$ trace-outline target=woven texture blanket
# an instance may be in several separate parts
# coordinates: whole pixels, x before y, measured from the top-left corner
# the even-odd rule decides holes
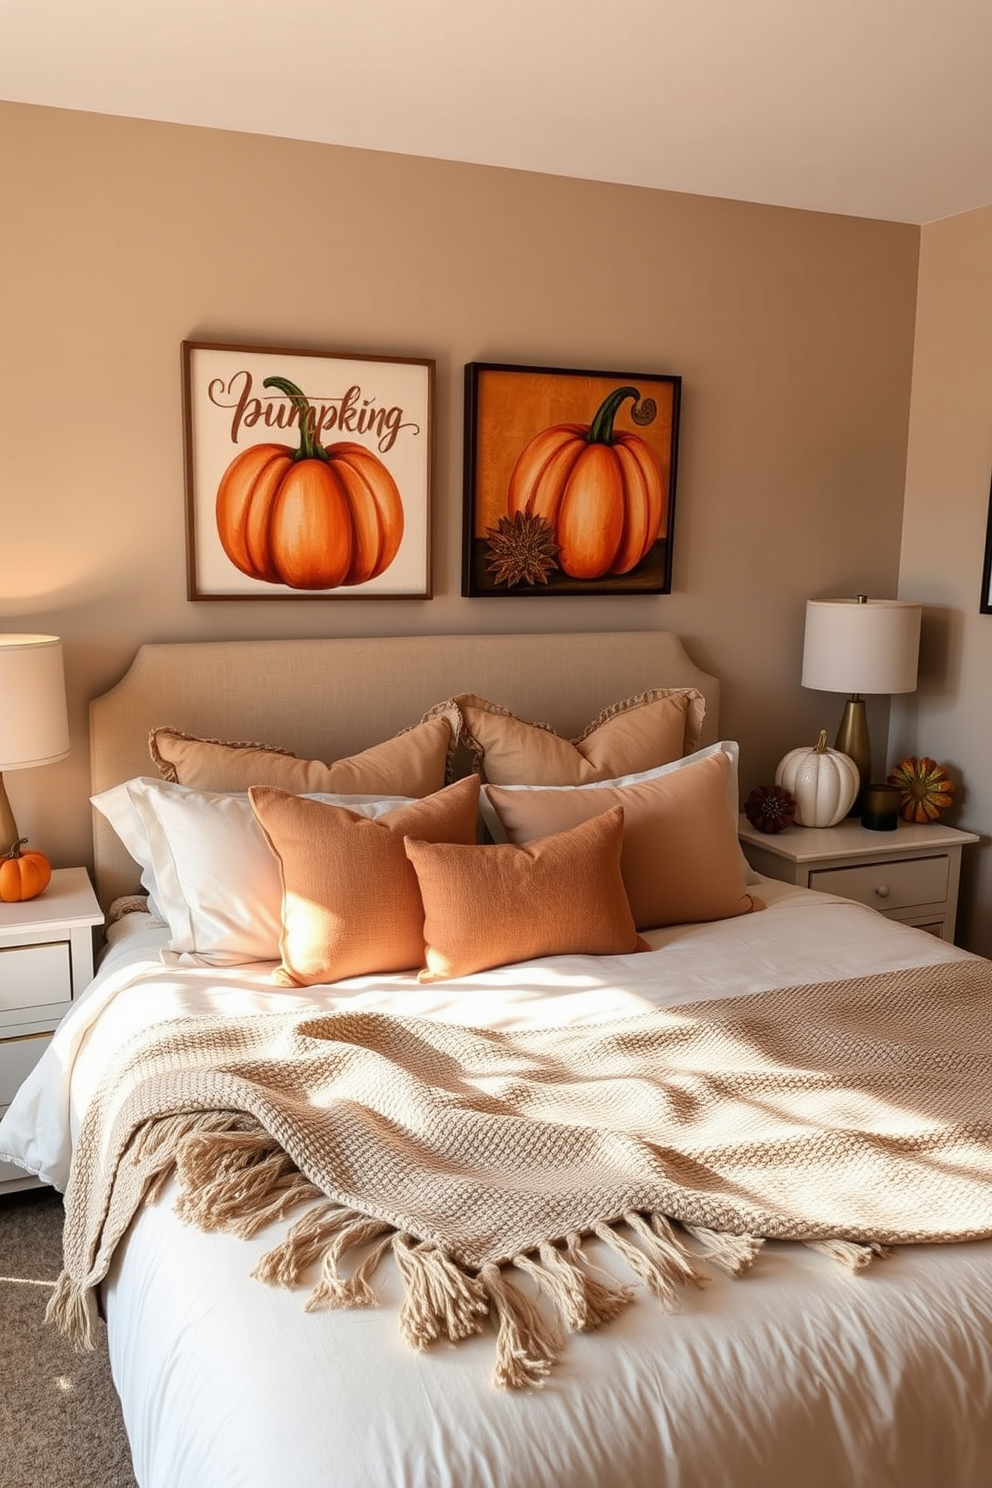
[[[177,1174],[180,1213],[191,1223],[248,1235],[299,1210],[298,1217],[254,1271],[264,1281],[309,1288],[308,1308],[374,1303],[370,1278],[385,1254],[394,1256],[405,1285],[400,1331],[417,1348],[496,1327],[496,1382],[511,1387],[540,1383],[560,1351],[564,1332],[606,1323],[634,1294],[589,1263],[587,1238],[597,1236],[667,1306],[683,1284],[703,1284],[708,1262],[736,1274],[750,1263],[764,1237],[818,1244],[856,1265],[893,1244],[959,1241],[992,1235],[992,962],[970,961],[674,1008],[606,1023],[520,1032],[494,1032],[366,1012],[183,1017],[137,1036],[108,1072],[81,1125],[67,1192],[63,1271],[48,1316],[83,1347],[93,1339],[94,1294],[134,1213]]]

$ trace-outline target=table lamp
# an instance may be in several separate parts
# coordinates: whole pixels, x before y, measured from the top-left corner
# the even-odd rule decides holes
[[[21,840],[3,782],[3,772],[55,763],[69,755],[69,739],[61,638],[47,635],[0,634],[0,855],[8,853]]]
[[[856,761],[862,787],[849,815],[860,815],[863,794],[871,778],[871,751],[864,694],[890,694],[910,692],[916,689],[922,604],[908,601],[871,599],[862,594],[852,598],[807,601],[802,678],[802,685],[813,690],[850,693],[833,747]]]

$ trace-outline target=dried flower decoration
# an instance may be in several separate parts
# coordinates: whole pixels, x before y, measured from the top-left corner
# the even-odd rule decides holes
[[[745,803],[745,814],[750,824],[763,833],[778,834],[793,823],[797,806],[795,798],[788,789],[776,784],[755,787],[749,794]]]
[[[497,528],[487,528],[487,569],[494,574],[494,584],[505,583],[509,589],[520,583],[534,584],[547,584],[549,572],[559,567],[556,557],[559,551],[553,527],[542,517],[525,512],[518,512],[511,516],[500,516]]]

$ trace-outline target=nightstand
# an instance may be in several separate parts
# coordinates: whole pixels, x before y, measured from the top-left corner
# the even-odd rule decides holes
[[[41,895],[20,903],[0,903],[0,1117],[4,1113],[17,1089],[40,1058],[62,1016],[93,977],[93,927],[103,923],[103,915],[84,868],[54,870],[51,881]],[[0,1161],[0,1194],[37,1185],[37,1180],[15,1165]]]
[[[976,834],[934,823],[918,825],[900,821],[894,831],[875,831],[864,828],[858,819],[847,819],[830,828],[809,828],[794,825],[777,834],[760,833],[741,815],[738,834],[751,867],[769,877],[859,901],[893,919],[924,929],[948,941],[954,940],[962,847],[980,840]]]

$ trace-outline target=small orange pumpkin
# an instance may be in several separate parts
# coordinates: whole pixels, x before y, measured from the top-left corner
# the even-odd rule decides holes
[[[929,757],[909,757],[900,763],[887,777],[889,784],[896,787],[900,794],[899,815],[908,822],[925,823],[938,819],[953,803],[954,785],[945,768]]]
[[[21,847],[28,839],[22,838],[5,854],[0,857],[0,901],[13,903],[28,900],[37,896],[46,888],[52,878],[51,862],[41,853],[36,851],[21,852]]]
[[[286,445],[264,443],[249,447],[233,459],[221,479],[217,492],[216,517],[218,535],[228,559],[249,577],[298,589],[315,590],[362,584],[384,572],[396,557],[404,532],[403,502],[393,477],[376,455],[358,443],[342,442],[323,448],[313,437],[313,413],[303,392],[287,379],[273,376],[264,379],[264,387],[277,387],[291,398],[299,413],[300,445],[297,451]]]
[[[626,385],[612,391],[602,403],[590,425],[570,423],[552,426],[535,435],[521,452],[511,474],[508,491],[508,513],[512,517],[519,513],[540,517],[551,526],[559,549],[557,560],[563,571],[574,578],[587,579],[630,572],[642,561],[665,528],[667,491],[660,463],[652,448],[636,433],[613,430],[616,414],[626,398],[635,399],[634,422],[650,423],[658,410],[652,399],[641,400],[639,389]]]

